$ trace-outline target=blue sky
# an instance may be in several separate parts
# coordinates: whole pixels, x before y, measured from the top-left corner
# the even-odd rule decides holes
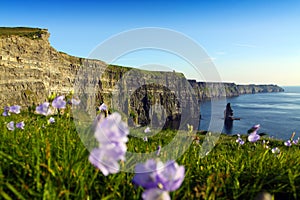
[[[95,47],[112,36],[131,29],[147,27],[157,27],[170,29],[181,33],[192,39],[203,47],[214,63],[223,81],[241,83],[272,83],[282,85],[300,85],[300,1],[294,0],[281,1],[277,0],[252,0],[196,1],[178,1],[67,1],[63,2],[55,1],[30,1],[30,3],[21,1],[1,1],[0,26],[25,26],[47,28],[51,34],[50,42],[56,49],[75,56],[88,57]],[[115,64],[134,66],[138,67],[152,63],[167,66],[171,69],[183,72],[189,78],[198,78],[185,61],[175,56],[157,51],[142,51],[133,53],[117,60]]]

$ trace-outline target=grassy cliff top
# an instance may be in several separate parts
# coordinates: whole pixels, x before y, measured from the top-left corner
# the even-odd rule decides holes
[[[42,34],[48,32],[48,30],[46,29],[35,28],[23,27],[0,27],[0,37],[7,36],[15,35],[19,36],[28,37],[33,39],[38,38],[40,38]]]

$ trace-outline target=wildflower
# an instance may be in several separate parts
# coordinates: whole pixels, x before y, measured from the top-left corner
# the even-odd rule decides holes
[[[250,130],[249,128],[248,133],[250,133],[257,132],[260,128],[260,124],[256,124],[258,125],[254,125]]]
[[[299,136],[298,139],[294,140],[294,139],[296,132],[294,132],[292,133],[291,138],[290,138],[291,146],[292,144],[298,144],[298,141],[299,141]],[[289,144],[287,143],[289,145]],[[287,142],[288,142],[288,141]],[[286,146],[287,146],[287,145]]]
[[[119,160],[125,160],[123,152],[119,149],[113,144],[109,144],[111,145],[107,145],[97,148],[93,149],[89,157],[89,161],[96,167],[101,170],[102,174],[106,176],[109,174],[114,174],[118,172],[119,172],[120,168],[118,161]]]
[[[9,109],[11,108],[7,106],[4,107],[4,112],[1,114],[6,117],[6,116],[10,116]]]
[[[9,112],[17,114],[21,113],[20,112],[20,110],[21,106],[17,105],[13,105],[15,106],[10,106],[9,108]]]
[[[52,117],[50,117],[48,121],[48,123],[51,123],[49,124],[55,123],[55,119]]]
[[[260,128],[260,124],[256,124],[258,125],[254,125],[252,128],[256,130],[258,130]]]
[[[99,108],[100,111],[107,111],[107,105],[103,103],[102,103]]]
[[[158,181],[162,186],[162,189],[168,191],[174,191],[178,189],[181,185],[184,179],[185,174],[185,170],[183,166],[180,166],[175,162],[171,160],[166,162],[165,166],[162,171],[160,171],[157,177]]]
[[[292,145],[291,140],[286,140],[288,141],[284,142],[284,145],[290,147]]]
[[[25,124],[23,120],[22,122],[20,122],[16,124],[16,128],[22,129],[23,131]]]
[[[49,111],[49,102],[45,102],[36,107],[36,113],[41,114],[46,116],[50,114]]]
[[[146,142],[148,141],[148,140],[147,136],[146,136],[142,139]]]
[[[248,137],[248,141],[251,142],[255,142],[259,140],[260,139],[260,135],[258,135],[256,131],[252,132]]]
[[[61,96],[56,97],[53,101],[52,104],[53,107],[58,109],[62,109],[66,108],[66,101],[64,100],[65,96],[63,95]]]
[[[300,138],[299,137],[295,140],[293,140],[293,144],[296,144],[294,145],[298,144]]]
[[[129,131],[127,124],[121,120],[121,115],[117,113],[114,113],[106,118],[101,117],[101,115],[96,118],[94,125],[95,133],[95,137],[99,143],[99,147],[94,149],[91,153],[89,157],[89,161],[96,167],[101,170],[104,175],[113,174],[118,172],[120,168],[118,161],[120,160],[124,161],[127,148],[125,143],[128,141],[128,137]]]
[[[239,138],[235,141],[241,145],[245,144],[244,143],[244,141],[240,138]]]
[[[174,191],[180,187],[184,179],[185,174],[185,170],[183,166],[179,166],[176,162],[172,161],[173,160],[168,161],[164,164],[160,161],[156,162],[155,160],[151,159],[147,160],[145,164],[137,164],[135,168],[135,175],[132,182],[136,185],[142,186],[145,190],[142,195],[142,199],[170,199],[168,192],[170,191]]]
[[[164,164],[160,161],[157,162],[153,159],[149,159],[144,163],[140,163],[135,166],[135,175],[132,180],[135,185],[137,185],[141,186],[146,189],[157,188],[158,184],[157,177],[158,170],[163,168],[164,166]]]
[[[168,192],[160,189],[158,188],[153,188],[151,189],[145,190],[142,195],[143,200],[169,200],[171,199]]]
[[[10,116],[10,113],[6,111],[5,110],[2,114],[2,116],[7,117],[5,116]]]
[[[271,150],[273,154],[279,154],[280,153],[280,149],[277,147],[273,148],[271,149],[273,150]]]
[[[157,156],[159,156],[161,151],[161,147],[160,144],[157,148],[156,153]]]
[[[243,143],[245,142],[241,139],[240,134],[237,134],[238,138],[238,139],[235,141],[241,145],[245,144]]]
[[[14,125],[14,121],[12,121],[7,124],[7,129],[11,131],[13,131],[15,129]]]
[[[144,133],[148,133],[151,132],[150,128],[148,126],[144,131]]]
[[[128,139],[127,135],[129,134],[129,130],[127,124],[121,120],[121,115],[118,113],[114,113],[105,118],[104,118],[96,125],[95,136],[99,143],[102,144],[107,144],[111,143],[120,144],[125,143],[129,140]]]

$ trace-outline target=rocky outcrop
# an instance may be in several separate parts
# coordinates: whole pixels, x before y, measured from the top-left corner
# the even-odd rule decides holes
[[[209,98],[227,96],[236,96],[243,94],[262,92],[278,92],[283,91],[280,87],[273,85],[237,85],[233,83],[215,83],[197,82],[193,80],[187,81],[182,73],[170,72],[155,72],[143,71],[126,67],[108,65],[102,61],[86,59],[71,56],[56,50],[51,46],[48,39],[50,35],[48,31],[44,29],[38,29],[22,28],[14,29],[0,28],[0,107],[10,104],[18,104],[24,106],[40,103],[46,100],[49,94],[53,93],[62,94],[66,94],[75,89],[80,94],[86,94],[82,104],[85,106],[91,105],[95,106],[103,102],[117,110],[120,110],[130,117],[129,122],[144,125],[152,124],[153,125],[168,127],[178,127],[179,120],[186,120],[195,125],[198,123],[199,111],[198,101]]]

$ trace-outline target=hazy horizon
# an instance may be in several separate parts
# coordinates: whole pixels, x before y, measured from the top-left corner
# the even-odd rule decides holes
[[[205,0],[188,2],[180,1],[153,1],[149,2],[133,1],[112,1],[108,2],[96,1],[78,1],[70,2],[48,1],[33,1],[29,2],[17,1],[2,2],[3,9],[0,14],[0,26],[10,27],[21,26],[47,28],[51,34],[50,39],[51,45],[59,51],[65,52],[71,55],[80,57],[87,58],[95,48],[109,38],[122,32],[143,27],[157,27],[176,31],[190,38],[203,48],[215,66],[220,76],[222,82],[233,82],[237,84],[276,84],[280,86],[300,86],[299,76],[300,72],[300,27],[298,26],[300,19],[300,1],[294,0],[282,1],[258,0],[232,1]],[[112,63],[129,67],[146,68],[154,69],[153,65],[164,70],[183,72],[188,79],[199,79],[192,67],[183,59],[168,52],[143,50],[144,51],[135,51],[121,57]],[[202,81],[213,81],[211,80],[198,80]]]

